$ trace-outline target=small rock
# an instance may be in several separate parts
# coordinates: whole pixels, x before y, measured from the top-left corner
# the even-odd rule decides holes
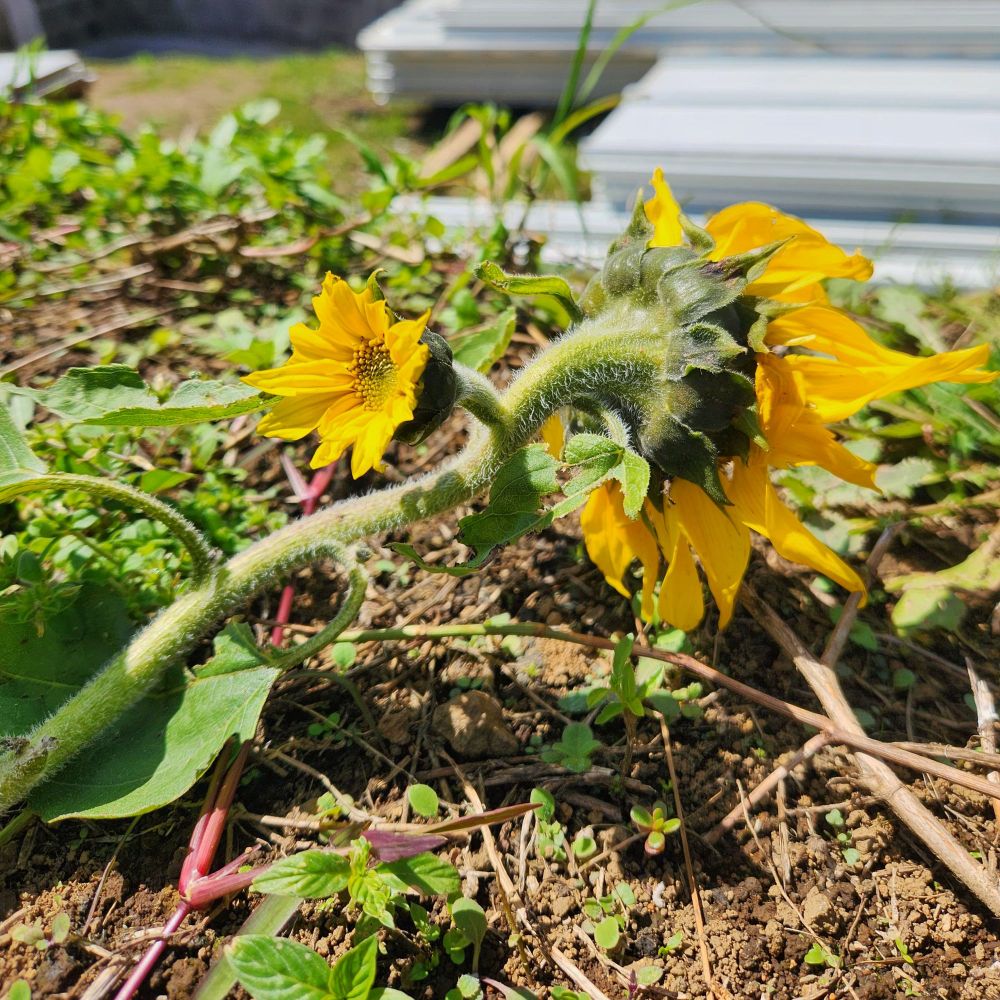
[[[520,743],[504,722],[501,705],[491,696],[482,691],[474,690],[462,694],[437,708],[433,716],[433,729],[436,734],[446,739],[455,752],[467,758],[478,759],[511,755],[519,751]]]
[[[551,912],[554,917],[560,920],[564,919],[575,907],[576,903],[574,897],[569,894],[557,896],[552,899],[550,905]]]
[[[829,898],[818,887],[814,887],[806,896],[802,905],[803,918],[807,924],[819,931],[834,931],[838,929],[840,923],[836,908]]]

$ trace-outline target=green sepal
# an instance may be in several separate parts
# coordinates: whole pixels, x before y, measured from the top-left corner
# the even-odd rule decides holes
[[[727,278],[742,277],[748,284],[761,276],[776,253],[789,243],[791,237],[740,254],[724,258],[715,263]]]
[[[660,302],[677,324],[684,325],[693,323],[735,302],[746,287],[746,280],[740,276],[728,276],[717,270],[717,265],[693,258],[682,267],[674,268],[662,274],[657,283],[657,294]]]
[[[686,215],[681,213],[679,217],[679,221],[682,231],[693,249],[703,256],[710,254],[715,248],[716,242],[708,231],[698,226]]]
[[[418,444],[436,430],[453,411],[458,393],[458,382],[455,374],[452,350],[447,341],[437,333],[425,329],[419,341],[429,347],[429,355],[417,391],[417,401],[411,419],[399,425],[394,434],[395,439],[411,445]]]
[[[476,277],[485,284],[494,289],[507,295],[527,295],[531,296],[544,295],[555,297],[564,305],[575,323],[583,319],[583,313],[569,285],[563,278],[553,275],[510,275],[492,261],[486,260],[476,266],[475,271]]]
[[[650,221],[645,211],[644,190],[640,187],[637,191],[630,220],[622,234],[610,243],[608,250],[608,258],[627,246],[639,245],[644,249],[655,232],[655,227]]]
[[[378,278],[380,274],[387,274],[386,269],[381,267],[375,269],[369,276],[366,283],[366,288],[372,295],[374,301],[384,301],[386,297],[379,283]]]
[[[688,427],[670,413],[666,411],[655,423],[651,421],[645,430],[640,451],[667,476],[685,479],[699,486],[719,505],[726,506],[730,503],[725,494],[718,472],[719,451],[708,435]]]

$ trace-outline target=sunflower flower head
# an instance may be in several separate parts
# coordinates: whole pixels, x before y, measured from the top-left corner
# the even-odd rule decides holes
[[[346,282],[328,273],[319,295],[312,300],[319,328],[297,323],[291,330],[292,355],[281,367],[255,372],[242,381],[280,399],[258,425],[258,433],[296,441],[317,430],[321,442],[310,463],[315,468],[335,461],[352,445],[351,471],[356,479],[371,469],[383,470],[383,455],[393,437],[413,442],[421,439],[443,420],[454,403],[456,393],[450,350],[441,338],[426,329],[429,312],[415,320],[395,319],[373,279],[360,294]]]
[[[641,613],[686,629],[694,628],[705,614],[698,565],[718,606],[721,628],[728,624],[749,558],[751,531],[767,538],[781,556],[821,573],[853,592],[865,592],[861,578],[842,558],[813,536],[784,503],[770,480],[769,469],[819,465],[848,482],[875,489],[874,467],[843,446],[829,424],[845,419],[879,396],[936,381],[982,383],[997,377],[981,368],[987,359],[986,345],[932,357],[915,357],[880,346],[854,320],[830,304],[822,282],[831,277],[868,280],[873,266],[859,253],[846,253],[799,219],[757,202],[729,206],[697,228],[684,216],[660,170],[653,177],[653,198],[639,202],[627,231],[611,245],[604,267],[589,288],[584,305],[592,315],[608,309],[616,300],[628,299],[636,320],[649,326],[662,361],[660,378],[642,412],[621,415],[638,450],[653,468],[649,496],[637,519],[627,518],[618,486],[605,483],[592,493],[581,519],[588,552],[611,586],[625,594],[627,572],[637,562],[643,567]]]

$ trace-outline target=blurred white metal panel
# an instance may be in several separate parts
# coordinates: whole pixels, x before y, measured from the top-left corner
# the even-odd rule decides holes
[[[683,53],[913,57],[1000,57],[1000,0],[834,0],[707,0],[657,14],[630,36],[613,59],[602,92],[612,92],[624,83],[639,79],[660,52]],[[367,58],[371,91],[382,101],[395,94],[446,103],[483,98],[543,106],[555,103],[561,91],[586,8],[586,0],[410,0],[361,32],[357,41]],[[657,0],[600,0],[589,45],[591,62],[620,32],[658,6]]]
[[[657,166],[663,166],[680,201],[701,211],[734,200],[754,199],[773,202],[799,214],[894,219],[906,216],[929,221],[1000,222],[1000,61],[787,59],[689,60],[666,58],[640,83],[627,91],[623,103],[580,145],[584,165],[593,172],[595,190],[613,204],[623,205]]]

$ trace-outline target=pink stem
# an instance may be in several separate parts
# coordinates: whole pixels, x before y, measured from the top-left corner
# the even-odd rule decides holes
[[[198,820],[190,836],[188,852],[184,860],[178,882],[178,889],[183,897],[189,883],[204,873],[204,869],[200,869],[201,847],[212,808],[215,804],[221,782],[226,770],[226,754],[224,749],[216,763]]]
[[[201,909],[216,900],[244,889],[271,866],[263,865],[244,871],[217,872],[196,881],[189,889],[187,900],[194,908]]]
[[[182,900],[164,927],[160,935],[147,950],[126,981],[115,996],[114,1000],[130,1000],[135,994],[154,968],[167,945],[167,939],[175,932],[193,907],[187,901]]]
[[[197,856],[193,866],[195,879],[202,877],[210,871],[243,768],[249,751],[250,743],[246,741],[241,748],[239,754],[226,774],[205,823],[203,835],[198,846]]]
[[[315,473],[309,485],[308,494],[302,499],[302,508],[303,516],[309,516],[314,512],[320,498],[330,484],[336,463],[331,463]],[[278,623],[273,627],[270,637],[271,646],[279,647],[282,643],[284,635],[284,626],[290,619],[296,590],[292,584],[287,584],[282,590],[275,619]]]

